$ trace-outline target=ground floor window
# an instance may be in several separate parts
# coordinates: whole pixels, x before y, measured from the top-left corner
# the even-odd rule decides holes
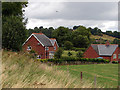
[[[41,55],[37,55],[37,59],[41,59]]]
[[[49,59],[53,59],[54,57],[54,51],[50,51],[49,54]]]
[[[118,59],[120,59],[120,54],[118,54]]]
[[[116,59],[117,58],[116,54],[113,54],[113,59]]]

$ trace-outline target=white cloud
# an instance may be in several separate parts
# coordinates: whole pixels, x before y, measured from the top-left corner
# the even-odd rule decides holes
[[[102,31],[111,30],[117,30],[117,16],[118,14],[117,3],[83,3],[74,3],[56,2],[30,2],[25,10],[26,10],[25,15],[27,18],[28,16],[28,21],[27,28],[31,28],[38,27],[42,26],[47,28],[52,26],[52,27],[56,28],[60,26],[70,27],[71,28],[76,25],[76,26],[81,25],[83,25],[87,27],[97,27],[101,29]],[[56,12],[57,11],[59,12]]]
[[[70,20],[56,19],[43,20],[33,19],[29,19],[27,26],[27,28],[32,28],[33,30],[34,27],[38,27],[43,26],[45,28],[52,27],[56,28],[60,26],[63,26],[71,28],[74,26],[82,25],[88,27],[93,27],[91,28],[98,27],[103,31],[110,30],[115,31],[113,30],[117,30],[118,25],[117,27],[117,21],[101,21],[87,20]]]

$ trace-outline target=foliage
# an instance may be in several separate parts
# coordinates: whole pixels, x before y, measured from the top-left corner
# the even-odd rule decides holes
[[[27,19],[24,19],[23,15],[24,10],[23,8],[27,7],[27,2],[3,2],[2,5],[2,31],[3,29],[2,36],[2,44],[3,48],[9,49],[14,51],[18,51],[22,49],[22,45],[25,40],[27,36],[27,33],[26,26],[25,26],[27,22]]]
[[[64,44],[65,49],[68,50],[72,49],[73,45],[70,41],[66,41]]]
[[[68,52],[68,56],[71,56],[73,54],[70,52]]]
[[[83,26],[78,27],[75,31],[74,29],[74,32],[72,32],[72,39],[73,37],[72,41],[74,45],[74,47],[85,48],[87,48],[90,43],[90,34],[91,36],[90,30]]]
[[[115,37],[120,39],[120,32],[115,31],[113,32],[111,31],[108,31],[104,32],[105,34],[110,36]]]
[[[61,26],[59,27],[52,32],[52,37],[56,38],[60,47],[63,46],[65,45],[63,45],[65,41],[70,41],[71,39],[71,32],[72,34],[71,30],[68,29],[70,28],[63,27]]]
[[[84,52],[80,51],[75,55],[79,58],[82,58],[83,57],[83,53]]]
[[[119,44],[120,40],[116,38],[113,40],[113,44]]]
[[[90,26],[88,29],[89,29],[92,35],[104,36],[103,35],[103,34],[101,30],[97,27],[93,28],[93,30]]]
[[[90,58],[91,59],[87,58],[82,58],[68,57],[62,57],[58,59],[47,59],[43,60],[41,59],[38,61],[45,62],[51,62],[55,64],[59,64],[57,63],[61,64],[67,62],[68,63],[72,62],[74,64],[75,61],[80,61],[82,63],[88,62],[99,63],[109,63],[111,61],[104,59]]]
[[[112,61],[113,64],[118,64],[118,61]]]
[[[61,58],[63,51],[63,50],[64,49],[60,48],[55,52],[54,57],[58,59]]]
[[[18,51],[22,49],[22,45],[26,38],[26,36],[27,32],[25,27],[21,19],[21,18],[14,16],[10,16],[8,17],[4,17],[5,21],[3,21],[2,26],[3,26],[2,29],[3,29],[2,34],[2,44],[3,48],[14,50],[16,51],[17,50]]]

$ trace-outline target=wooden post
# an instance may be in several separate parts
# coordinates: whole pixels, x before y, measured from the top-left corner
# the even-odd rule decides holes
[[[96,89],[96,75],[94,78],[94,86]]]
[[[82,71],[81,73],[81,82],[82,80]]]

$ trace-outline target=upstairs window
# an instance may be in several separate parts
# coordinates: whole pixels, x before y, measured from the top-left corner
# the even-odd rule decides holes
[[[45,47],[45,50],[48,51],[49,49],[49,47]]]
[[[120,59],[120,54],[118,54],[118,59]]]
[[[56,47],[54,45],[54,50],[56,50]]]
[[[33,47],[29,46],[28,45],[27,50],[31,50],[32,48]]]
[[[116,54],[113,54],[113,59],[116,59],[117,58]]]

